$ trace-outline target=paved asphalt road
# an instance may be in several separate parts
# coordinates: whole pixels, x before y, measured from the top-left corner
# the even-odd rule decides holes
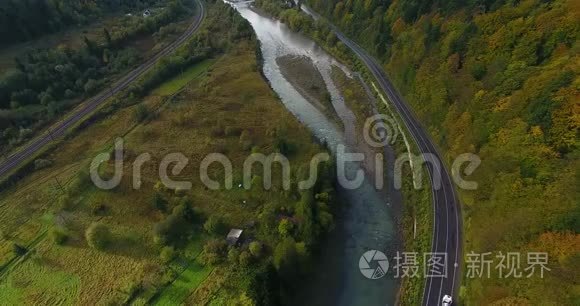
[[[140,66],[129,73],[110,87],[92,98],[73,110],[65,119],[55,124],[44,134],[37,137],[32,140],[23,148],[10,156],[0,164],[0,178],[21,166],[23,162],[49,144],[53,139],[63,135],[73,126],[77,123],[83,120],[84,117],[92,112],[111,96],[126,88],[135,80],[141,76],[161,58],[169,54],[184,43],[190,37],[196,32],[205,17],[205,8],[201,2],[197,0],[196,16],[193,22],[181,36],[156,54]]]
[[[462,254],[461,239],[462,230],[460,208],[460,204],[455,192],[451,177],[441,161],[439,167],[428,166],[430,181],[440,180],[441,186],[437,189],[432,185],[432,190],[434,217],[434,230],[432,240],[432,253],[446,253],[447,277],[429,277],[425,279],[422,305],[440,305],[444,295],[451,295],[455,301],[458,295]],[[373,74],[381,90],[385,93],[396,109],[421,152],[433,154],[438,160],[442,160],[426,131],[420,124],[395,88],[382,68],[365,50],[345,36],[342,32],[333,26],[334,31],[339,39],[354,52]],[[303,5],[302,10],[316,18],[322,18],[315,12]]]

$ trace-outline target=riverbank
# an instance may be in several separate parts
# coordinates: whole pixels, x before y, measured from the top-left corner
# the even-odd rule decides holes
[[[377,106],[378,113],[390,115],[402,125],[400,118],[389,109],[379,95],[371,86],[374,80],[364,66],[336,37],[327,23],[322,20],[314,22],[310,16],[296,8],[288,9],[279,1],[267,0],[258,0],[255,4],[265,11],[286,23],[295,31],[303,34],[311,38],[327,51],[349,67],[359,70],[362,80],[369,84],[368,88],[378,101]],[[414,187],[412,174],[406,166],[403,172],[403,187],[399,192],[401,204],[396,216],[398,233],[397,234],[401,239],[402,247],[398,250],[408,252],[414,252],[422,254],[430,251],[432,233],[433,207],[429,186],[423,183],[423,188],[418,190]],[[398,291],[397,303],[404,305],[415,305],[420,304],[424,285],[424,278],[403,278]],[[393,145],[395,156],[412,152],[417,152],[415,144],[406,142],[401,138]],[[387,174],[391,181],[386,184],[393,186],[393,172]],[[355,108],[360,113],[368,114],[370,112]],[[408,136],[408,132],[400,128],[400,133]],[[422,258],[418,258],[418,264],[423,265]],[[391,159],[391,165],[395,162]]]

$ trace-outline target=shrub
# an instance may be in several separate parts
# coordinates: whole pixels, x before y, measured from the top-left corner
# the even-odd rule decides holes
[[[154,227],[154,234],[155,232],[153,239],[154,244],[155,244],[159,246],[163,246],[167,244],[168,242],[167,237],[163,235],[160,235],[156,233],[156,229]],[[157,224],[156,225],[157,227]]]
[[[252,255],[247,251],[243,251],[239,256],[238,262],[239,260],[240,265],[245,266],[247,266],[251,264],[252,262]]]
[[[227,249],[227,245],[225,241],[218,239],[212,239],[205,244],[203,250],[203,254],[201,258],[202,262],[209,265],[213,265],[217,264],[221,262],[224,256]]]
[[[177,215],[171,214],[165,219],[155,224],[154,229],[154,234],[156,238],[156,242],[163,244],[179,239],[183,234],[183,230],[185,226],[185,222],[183,218]]]
[[[219,217],[211,216],[204,224],[203,226],[206,231],[211,234],[213,234],[220,235],[225,233],[225,225]]]
[[[60,245],[64,244],[68,238],[68,234],[65,229],[64,229],[60,227],[54,227],[50,229],[49,234],[50,239],[55,243],[55,244]]]
[[[237,248],[233,248],[229,250],[228,255],[228,260],[231,264],[235,265],[238,263],[239,255],[240,257],[240,253]]]
[[[479,62],[475,62],[469,69],[472,76],[477,80],[481,80],[485,75],[487,71],[486,72],[486,67],[483,63]]]
[[[13,244],[13,249],[14,253],[18,256],[21,256],[25,254],[28,250],[27,248],[16,243]]]
[[[99,223],[92,223],[87,229],[85,233],[85,237],[89,245],[93,248],[101,250],[105,248],[111,239],[111,235],[108,227],[103,224]]]
[[[143,104],[141,102],[136,108],[133,115],[136,122],[141,122],[145,120],[150,114],[150,112],[148,108]]]
[[[157,192],[165,192],[167,189],[165,185],[160,181],[157,181],[154,186],[154,190]]]
[[[165,212],[167,209],[166,204],[167,206],[167,202],[160,193],[156,192],[154,195],[153,200],[153,207],[158,210],[162,212]]]
[[[180,197],[186,195],[188,190],[189,189],[177,188],[174,191],[175,195]]]
[[[298,252],[296,248],[296,242],[291,238],[287,238],[280,243],[279,242],[274,251],[274,257],[273,261],[274,265],[279,272],[282,277],[287,280],[292,280],[297,274],[298,262]]]
[[[296,147],[295,145],[284,138],[278,137],[275,141],[275,148],[276,148],[278,152],[284,155],[291,155],[296,151]]]
[[[99,82],[93,79],[89,79],[85,84],[83,87],[84,91],[88,94],[92,94],[96,92],[96,91],[100,85]]]
[[[102,215],[106,213],[108,209],[106,205],[101,203],[91,203],[91,213],[94,215]]]
[[[159,244],[163,244],[176,241],[184,236],[188,233],[190,228],[188,223],[197,219],[191,205],[191,201],[186,197],[179,200],[179,204],[175,207],[170,215],[165,219],[157,223],[154,227],[154,235],[155,243]]]
[[[161,277],[161,283],[164,284],[168,284],[175,280],[175,279],[178,275],[178,273],[172,269],[168,269],[164,271],[162,276]]]
[[[223,255],[224,254],[226,249],[227,249],[227,245],[225,241],[221,239],[210,239],[204,246],[204,251],[206,252],[215,253]]]
[[[173,247],[167,246],[161,250],[160,257],[163,263],[168,263],[173,260],[173,259],[175,256],[175,251]]]
[[[68,211],[72,209],[74,206],[74,202],[71,198],[70,196],[66,195],[60,197],[57,203],[57,209],[62,210]]]
[[[281,220],[278,226],[278,231],[281,236],[284,237],[290,236],[293,230],[294,226],[294,224],[288,219],[284,219],[282,220]]]
[[[262,250],[262,245],[260,242],[254,241],[249,244],[249,250],[252,255],[257,258],[260,257]]]
[[[46,168],[51,166],[53,163],[52,161],[44,159],[38,159],[34,161],[34,166],[35,170],[38,170]]]
[[[88,171],[80,171],[74,178],[67,188],[67,191],[71,194],[76,194],[81,191],[84,191],[87,186],[92,186],[93,184],[89,174]]]
[[[209,265],[211,266],[219,264],[222,260],[222,258],[218,255],[214,253],[203,253],[200,258],[201,263],[202,263],[205,265]]]
[[[182,199],[181,198],[181,203],[174,207],[172,211],[172,214],[180,217],[187,221],[191,221],[192,222],[197,220],[196,214],[193,209],[192,209],[190,200],[186,197]]]

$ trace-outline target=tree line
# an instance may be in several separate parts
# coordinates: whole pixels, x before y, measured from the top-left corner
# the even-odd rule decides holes
[[[79,99],[91,96],[103,88],[111,76],[117,75],[136,65],[141,59],[141,54],[136,50],[127,46],[127,42],[138,36],[152,34],[162,26],[189,12],[188,1],[173,0],[159,13],[147,18],[131,18],[125,27],[112,29],[104,28],[99,38],[83,37],[83,45],[79,48],[64,46],[53,48],[31,50],[15,58],[16,67],[5,71],[0,77],[0,118],[4,119],[0,122],[0,144],[9,146],[18,144],[31,134],[29,130],[46,122],[62,111],[67,109]]]
[[[86,24],[108,13],[129,10],[140,10],[156,4],[160,2],[159,0],[106,0],[98,1],[94,0],[84,1],[62,0],[7,0],[0,2],[0,46],[16,42],[20,42],[75,26]]]

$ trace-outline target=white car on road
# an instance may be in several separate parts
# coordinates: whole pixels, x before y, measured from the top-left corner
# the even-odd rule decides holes
[[[448,295],[444,295],[443,299],[442,300],[442,306],[451,306],[452,304],[452,297]]]

